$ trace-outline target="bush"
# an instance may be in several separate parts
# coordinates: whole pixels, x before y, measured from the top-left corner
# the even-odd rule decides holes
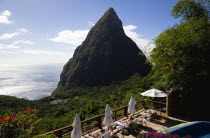
[[[40,119],[37,118],[36,114],[37,110],[35,109],[30,109],[22,112],[20,112],[16,115],[10,115],[6,114],[5,116],[0,116],[0,137],[3,138],[26,138],[31,137],[36,134],[37,134],[36,127],[36,126],[40,120]]]

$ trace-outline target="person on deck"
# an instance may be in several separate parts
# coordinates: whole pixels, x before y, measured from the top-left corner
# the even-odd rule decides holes
[[[147,121],[151,121],[150,120],[147,116],[144,116],[140,121],[141,123],[146,125],[147,127]]]

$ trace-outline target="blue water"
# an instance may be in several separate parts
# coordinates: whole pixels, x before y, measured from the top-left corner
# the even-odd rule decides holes
[[[33,100],[42,98],[50,95],[52,91],[56,88],[59,80],[60,74],[62,70],[63,66],[62,64],[39,65],[10,65],[0,64],[0,95],[5,95],[16,96],[16,97],[28,99]]]
[[[197,122],[186,125],[181,127],[175,128],[172,130],[167,133],[169,133],[173,135],[178,135],[182,137],[189,135],[193,138],[210,138],[210,122],[200,121],[202,122]]]

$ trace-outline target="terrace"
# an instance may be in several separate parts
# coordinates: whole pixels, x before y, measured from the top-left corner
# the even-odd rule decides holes
[[[156,132],[163,131],[168,128],[175,125],[182,123],[187,121],[185,121],[170,117],[166,115],[166,103],[148,100],[142,99],[144,100],[137,101],[137,105],[136,106],[137,112],[133,115],[135,119],[136,118],[140,118],[144,116],[148,116],[151,120],[147,122],[147,125],[139,125],[137,129],[133,132],[126,136],[122,135],[121,130],[118,131],[115,135],[115,136],[120,137],[128,137],[130,138],[135,137],[139,134],[137,133],[146,132]],[[81,121],[83,134],[83,137],[96,137],[96,135],[100,133],[100,129],[107,129],[107,126],[104,126],[102,123],[104,115],[105,114],[100,114],[100,115]],[[128,119],[129,115],[127,112],[128,106],[129,105],[127,105],[114,110],[113,111],[113,115],[112,117],[115,122],[117,121],[121,121],[122,122]],[[70,125],[46,133],[41,135],[41,136],[53,134],[58,138],[67,137],[65,136],[70,136],[73,128],[72,125]],[[146,108],[145,104],[146,105],[148,106]]]

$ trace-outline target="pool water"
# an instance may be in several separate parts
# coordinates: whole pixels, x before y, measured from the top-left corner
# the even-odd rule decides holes
[[[193,138],[210,138],[210,122],[204,121],[198,121],[200,122],[195,122],[179,127],[173,129],[167,132],[168,133],[172,134],[173,135],[178,135],[182,137],[189,135]]]

